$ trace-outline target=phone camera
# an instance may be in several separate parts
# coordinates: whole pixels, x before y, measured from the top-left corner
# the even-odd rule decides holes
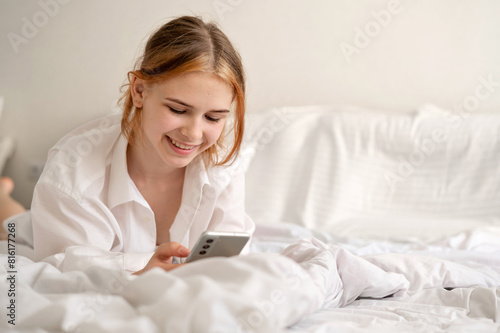
[[[207,243],[211,243],[215,240],[211,239],[207,239],[206,241]]]
[[[203,249],[207,249],[211,246],[209,245],[205,245],[204,244]]]
[[[206,253],[206,251],[203,250],[198,253],[201,255],[207,254]]]

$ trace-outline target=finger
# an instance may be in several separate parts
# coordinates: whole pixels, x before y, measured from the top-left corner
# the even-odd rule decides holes
[[[185,257],[189,254],[190,250],[180,244],[176,242],[172,242],[168,243],[164,243],[159,246],[157,250],[157,257],[162,260],[164,260],[174,256],[181,257]]]
[[[178,251],[179,251],[178,257],[187,257],[190,253],[190,249],[187,248],[183,246],[180,247]]]

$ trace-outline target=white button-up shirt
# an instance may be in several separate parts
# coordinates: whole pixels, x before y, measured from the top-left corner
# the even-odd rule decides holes
[[[33,228],[35,259],[39,260],[62,253],[70,246],[91,247],[109,251],[111,257],[121,262],[124,269],[131,271],[142,269],[156,249],[156,227],[154,213],[128,174],[126,154],[127,140],[121,133],[121,115],[112,115],[89,123],[75,130],[61,139],[50,151],[45,168],[35,188],[31,210]],[[206,168],[199,155],[186,168],[181,205],[170,230],[170,239],[192,249],[203,230],[254,232],[254,223],[244,212],[244,176],[242,164],[237,161],[230,166],[221,166]]]

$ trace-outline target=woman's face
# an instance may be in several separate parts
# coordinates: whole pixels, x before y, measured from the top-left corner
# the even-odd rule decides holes
[[[167,80],[151,86],[145,85],[143,80],[136,78],[133,83],[133,99],[135,107],[142,107],[142,128],[145,140],[142,147],[149,163],[154,163],[175,168],[182,168],[186,166],[198,155],[216,143],[221,134],[229,114],[233,96],[232,89],[212,73],[194,72]]]

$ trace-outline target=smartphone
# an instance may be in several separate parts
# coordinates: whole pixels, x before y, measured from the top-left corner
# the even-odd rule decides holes
[[[250,234],[242,232],[229,232],[205,231],[201,236],[185,261],[186,263],[205,258],[221,256],[226,257],[238,255],[250,239]]]

